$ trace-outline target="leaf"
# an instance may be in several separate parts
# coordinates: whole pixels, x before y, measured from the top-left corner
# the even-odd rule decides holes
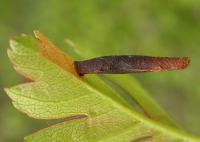
[[[154,120],[159,121],[162,123],[178,128],[180,128],[180,126],[157,104],[147,91],[143,89],[139,83],[133,76],[129,75],[121,74],[123,75],[106,75],[100,76],[105,80],[107,80],[111,83],[109,84],[107,83],[106,85],[117,90],[120,88],[126,96],[127,97],[128,95],[127,102],[133,99],[137,105],[141,108],[145,115]],[[74,45],[72,41],[69,40],[65,40],[68,45],[70,45],[71,48],[67,48],[67,53],[76,59],[76,58],[80,60],[81,58],[82,60],[85,58],[91,58],[89,57],[88,57],[88,53],[86,54],[81,50],[84,50],[80,47]],[[92,75],[92,77],[90,77],[91,75],[84,78],[89,82],[92,82],[93,85],[97,84],[97,79],[98,77],[98,81],[100,79],[102,83],[102,81],[100,77],[97,75]],[[103,86],[101,82],[101,85],[97,85],[99,86]],[[101,89],[101,91],[105,90],[105,88],[103,89]],[[95,81],[93,81],[95,77],[96,79]],[[117,87],[114,88],[113,85]],[[92,53],[90,56],[92,57]],[[119,94],[120,94],[119,90],[118,93]]]
[[[119,97],[115,97],[113,96],[118,93],[110,90],[108,86],[103,86],[98,89],[94,85],[91,85],[76,75],[73,69],[73,62],[69,57],[65,57],[63,53],[52,46],[52,43],[45,39],[39,41],[30,36],[23,35],[15,38],[10,41],[11,49],[8,50],[9,59],[13,62],[16,70],[26,77],[32,80],[31,82],[15,86],[11,88],[5,89],[7,93],[12,100],[13,105],[19,110],[34,118],[41,119],[63,119],[63,122],[41,130],[29,136],[25,137],[25,141],[30,142],[53,142],[51,141],[59,142],[68,141],[81,142],[85,142],[89,141],[93,142],[97,141],[106,142],[127,142],[150,141],[158,142],[163,141],[170,142],[199,141],[200,139],[187,133],[182,131],[157,122],[145,117],[138,113]],[[57,58],[52,57],[56,54]],[[113,92],[110,94],[105,94],[109,92]],[[67,62],[64,64],[60,61]]]
[[[121,87],[125,90],[126,90],[128,94],[132,97],[143,110],[146,115],[150,118],[154,120],[159,121],[162,123],[175,127],[180,128],[180,126],[164,111],[151,97],[144,89],[142,89],[140,85],[132,76],[128,75],[118,75],[117,77],[113,75],[106,75],[105,77],[109,79],[113,82]],[[131,83],[128,83],[129,82]]]

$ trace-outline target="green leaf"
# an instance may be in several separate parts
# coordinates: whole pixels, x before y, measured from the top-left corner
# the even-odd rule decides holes
[[[97,75],[93,75],[90,77],[91,75],[86,77],[86,80],[96,87],[102,86],[106,86],[102,84],[107,84],[106,85],[108,89],[108,85],[109,86],[111,87],[109,89],[117,91],[118,94],[124,96],[123,99],[127,98],[126,102],[128,103],[129,101],[129,107],[132,103],[133,107],[135,107],[133,108],[140,107],[139,111],[144,113],[144,115],[145,115],[152,119],[171,126],[179,128],[181,127],[159,106],[145,89],[141,87],[141,86],[137,80],[132,76],[123,74],[124,75],[101,75],[101,78]],[[76,59],[86,59],[91,58],[94,53],[90,53],[88,57],[88,51],[87,53],[83,52],[81,47],[76,46],[73,42],[69,40],[65,40],[66,42],[71,48],[67,48],[67,53]],[[103,80],[105,80],[110,83],[103,83]],[[130,100],[135,100],[134,106],[132,101],[131,103]],[[102,91],[106,90],[105,89],[104,87],[101,91]],[[96,52],[95,55],[100,56]],[[123,90],[123,94],[119,93]],[[118,92],[119,88],[120,88],[122,89]],[[100,82],[101,79],[101,83],[101,84],[97,84]],[[117,96],[116,93],[115,96]]]
[[[39,131],[29,136],[25,137],[25,140],[29,142],[53,142],[51,141],[60,142],[66,141],[83,142],[94,142],[98,141],[105,142],[127,142],[150,141],[158,142],[162,141],[171,142],[196,142],[200,140],[200,139],[180,130],[157,122],[144,116],[137,112],[125,101],[120,97],[114,97],[115,92],[103,83],[101,87],[95,87],[94,82],[92,86],[82,78],[79,78],[73,70],[73,61],[58,50],[49,42],[45,38],[44,41],[39,41],[30,36],[25,35],[12,39],[10,43],[11,48],[8,52],[9,57],[13,63],[17,71],[27,78],[31,79],[31,82],[15,86],[11,88],[5,89],[7,93],[12,100],[14,106],[21,111],[32,117],[39,119],[63,119],[63,122],[45,129]],[[61,63],[62,59],[66,64]],[[101,83],[101,79],[97,84]]]

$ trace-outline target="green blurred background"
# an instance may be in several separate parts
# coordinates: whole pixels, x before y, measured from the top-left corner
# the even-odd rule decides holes
[[[192,63],[188,70],[171,72],[161,73],[133,74],[150,93],[161,105],[169,113],[186,129],[196,135],[200,135],[200,81],[199,77],[200,67],[200,8],[200,1],[196,0],[172,0],[164,1],[156,0],[152,1],[140,0],[70,0],[50,0],[46,1],[36,0],[0,0],[0,141],[5,142],[13,142],[22,141],[23,137],[49,124],[49,122],[31,119],[17,110],[11,105],[11,101],[7,96],[3,90],[4,87],[8,87],[24,81],[14,70],[7,56],[6,51],[9,46],[8,42],[10,37],[14,35],[18,35],[22,33],[31,34],[34,29],[38,29],[50,38],[61,49],[65,51],[68,46],[64,41],[65,38],[69,38],[78,46],[85,49],[86,53],[94,52],[98,55],[123,54],[136,54],[160,56],[190,56],[192,59]]]

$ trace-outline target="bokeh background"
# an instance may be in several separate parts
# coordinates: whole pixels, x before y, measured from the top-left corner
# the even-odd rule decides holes
[[[196,135],[200,135],[200,55],[200,1],[196,0],[172,0],[164,1],[156,0],[152,1],[140,0],[70,0],[17,0],[0,0],[0,141],[5,142],[13,142],[22,141],[23,137],[44,126],[49,125],[49,122],[31,119],[17,110],[11,105],[11,101],[7,96],[3,90],[4,87],[8,87],[24,81],[14,70],[7,56],[6,51],[9,46],[8,42],[10,37],[14,35],[18,35],[22,33],[31,34],[34,29],[37,29],[44,33],[61,49],[65,51],[68,46],[64,41],[65,38],[71,39],[76,45],[85,49],[85,52],[94,52],[99,55],[122,54],[136,54],[160,56],[190,56],[192,60],[192,64],[187,70],[171,72],[161,73],[133,74],[141,83],[144,88],[150,92],[151,96],[157,100],[166,111],[170,114],[186,129]]]

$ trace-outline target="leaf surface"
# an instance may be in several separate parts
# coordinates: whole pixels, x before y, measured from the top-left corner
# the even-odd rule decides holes
[[[101,75],[100,74],[101,78],[97,75],[92,75],[92,77],[90,77],[91,75],[85,77],[85,79],[96,87],[97,82],[96,80],[94,81],[93,82],[94,78],[97,78],[102,81],[105,80],[110,83],[105,83],[107,87],[108,86],[116,91],[117,91],[118,95],[122,94],[124,100],[125,98],[128,104],[128,101],[130,105],[132,104],[134,108],[138,107],[140,108],[140,112],[142,111],[146,116],[152,119],[165,124],[178,128],[180,128],[180,126],[174,121],[172,117],[167,114],[152,97],[148,93],[144,88],[142,88],[138,81],[131,75],[124,75],[126,74],[118,75],[114,75],[108,74],[110,75]],[[67,48],[67,53],[76,59],[82,59],[82,60],[91,58],[93,55],[100,56],[98,53],[94,53],[88,52],[87,53],[83,52],[84,49],[78,46],[75,46],[72,41],[68,40],[65,40],[66,42],[71,48]],[[130,100],[134,100],[131,102]],[[109,53],[112,54],[112,53],[113,52]],[[103,84],[99,85],[102,86],[102,85]],[[103,91],[103,89],[100,90]],[[135,105],[133,102],[134,101]]]
[[[145,117],[134,110],[120,97],[114,97],[114,95],[118,93],[113,91],[108,87],[103,85],[99,88],[86,82],[77,75],[73,68],[73,60],[65,56],[62,52],[57,49],[46,39],[39,41],[31,36],[25,35],[12,39],[10,43],[11,47],[8,51],[9,57],[13,63],[16,70],[26,77],[32,80],[31,82],[19,85],[6,89],[7,93],[12,100],[14,106],[21,111],[32,117],[39,119],[63,119],[63,122],[41,130],[25,138],[26,141],[31,142],[53,142],[51,141],[60,142],[66,141],[83,142],[126,142],[149,141],[158,142],[162,141],[165,142],[200,141],[196,137],[174,128],[157,122]],[[53,57],[54,54],[57,58]],[[36,38],[38,34],[36,33]],[[107,94],[109,92],[112,94]]]

